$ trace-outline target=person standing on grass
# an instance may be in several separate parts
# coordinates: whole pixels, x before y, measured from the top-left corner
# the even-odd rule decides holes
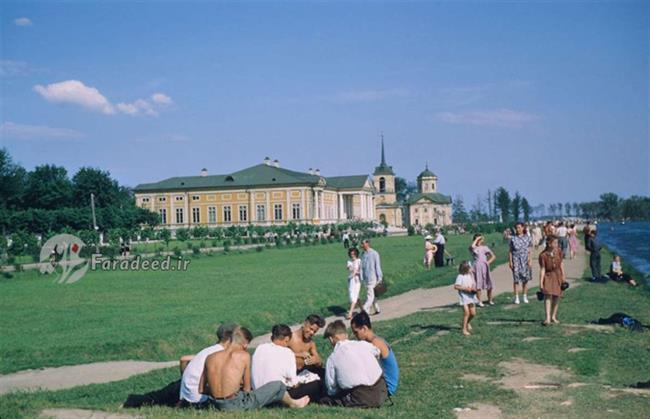
[[[463,307],[463,311],[462,332],[464,336],[469,336],[472,329],[470,322],[476,315],[476,304],[480,303],[476,295],[476,282],[472,274],[469,262],[463,261],[459,266],[459,272],[454,285],[454,289],[458,291],[459,297],[459,302]]]
[[[602,276],[601,265],[601,255],[600,253],[602,246],[600,242],[597,238],[597,230],[591,230],[590,234],[586,242],[586,250],[590,252],[590,257],[589,261],[590,265],[590,269],[592,274],[592,281],[600,281]]]
[[[482,234],[478,233],[474,235],[474,239],[469,249],[473,257],[474,261],[473,271],[476,284],[478,307],[485,307],[481,299],[481,290],[487,290],[488,304],[494,305],[493,296],[493,285],[490,274],[490,265],[496,258],[494,254],[489,247],[483,244],[483,238]]]
[[[358,303],[359,294],[361,285],[361,262],[359,258],[359,252],[357,248],[353,247],[348,250],[348,254],[350,258],[347,263],[348,277],[348,290],[350,305],[349,311],[345,319],[351,320],[354,310]]]
[[[577,234],[577,230],[575,226],[575,224],[571,224],[568,230],[569,253],[570,259],[574,259],[577,251],[578,245]]]
[[[374,314],[380,314],[380,309],[376,299],[374,290],[378,283],[383,280],[383,275],[381,267],[380,257],[378,252],[371,248],[369,240],[366,239],[362,241],[362,247],[364,251],[361,261],[362,269],[362,277],[367,289],[367,297],[362,309],[370,315],[370,308],[374,309]]]
[[[555,234],[558,238],[558,243],[563,255],[563,259],[567,257],[568,243],[568,230],[563,221],[560,221]]]
[[[537,223],[535,223],[531,233],[532,233],[532,237],[534,248],[537,249],[540,244],[542,240],[542,231],[540,227]]]
[[[586,249],[588,239],[591,234],[591,230],[590,221],[586,221],[585,225],[583,229],[583,238],[585,246]]]
[[[435,268],[444,267],[444,262],[445,248],[446,240],[440,229],[436,229],[436,235],[434,239],[433,243],[435,247],[434,253],[435,253]]]
[[[559,248],[557,236],[548,236],[546,242],[546,249],[539,255],[540,273],[540,287],[544,295],[545,311],[546,316],[543,325],[547,325],[551,323],[559,323],[557,316],[559,301],[562,294],[562,285],[565,281],[562,252]]]
[[[424,266],[428,271],[431,267],[432,262],[433,264],[434,255],[437,251],[438,247],[431,242],[432,238],[429,234],[425,238],[425,243]]]
[[[518,284],[521,284],[523,299],[523,303],[529,303],[527,295],[527,284],[532,278],[532,243],[531,239],[524,231],[524,223],[518,222],[515,226],[516,234],[510,239],[509,262],[509,266],[513,274],[513,282],[514,304],[520,304],[518,289]]]

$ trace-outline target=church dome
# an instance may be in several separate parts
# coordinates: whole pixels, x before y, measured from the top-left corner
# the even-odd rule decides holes
[[[427,164],[424,171],[423,171],[419,174],[417,178],[419,179],[432,177],[436,177],[436,175],[428,169],[428,164]]]

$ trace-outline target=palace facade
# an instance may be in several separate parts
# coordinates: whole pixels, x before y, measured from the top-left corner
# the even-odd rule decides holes
[[[426,168],[418,177],[418,192],[404,201],[398,201],[395,185],[395,173],[385,160],[384,145],[382,140],[381,161],[371,176],[362,175],[323,177],[318,169],[301,172],[281,168],[278,161],[266,158],[263,163],[233,173],[222,175],[209,175],[205,168],[198,176],[175,177],[153,183],[141,184],[134,188],[136,205],[157,213],[160,218],[161,226],[172,229],[202,226],[211,227],[250,224],[259,225],[285,224],[289,222],[319,224],[340,223],[350,221],[373,221],[397,227],[409,225],[446,225],[451,223],[451,198],[437,192],[437,177]]]

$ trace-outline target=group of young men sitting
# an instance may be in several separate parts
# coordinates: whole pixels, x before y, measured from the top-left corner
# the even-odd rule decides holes
[[[296,408],[304,407],[311,402],[334,406],[369,408],[381,407],[389,396],[396,392],[399,379],[399,370],[395,354],[387,343],[373,332],[369,316],[366,312],[360,312],[351,319],[351,329],[357,340],[349,340],[347,326],[340,320],[333,321],[325,327],[324,336],[334,348],[324,367],[312,337],[326,324],[320,315],[309,315],[298,330],[292,331],[288,325],[278,324],[272,327],[271,342],[260,344],[251,356],[247,349],[253,338],[250,330],[238,325],[221,325],[217,331],[218,343],[202,350],[194,356],[185,356],[180,359],[182,378],[157,391],[141,395],[130,395],[123,407],[138,407],[150,405],[162,405],[191,408],[211,408],[224,411],[257,409],[264,406],[281,405]]]

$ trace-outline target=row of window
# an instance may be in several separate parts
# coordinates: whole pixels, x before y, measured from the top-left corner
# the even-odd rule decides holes
[[[256,207],[256,221],[266,221],[266,205],[259,203]],[[232,208],[229,204],[222,207],[222,217],[224,223],[232,222]],[[273,219],[279,221],[283,220],[283,204],[274,204],[273,209]],[[239,205],[239,222],[248,222],[248,205]],[[292,203],[292,219],[296,220],[301,219],[302,212],[300,203]],[[175,208],[175,223],[180,224],[184,223],[184,208]],[[210,206],[208,209],[208,223],[213,224],[217,222],[216,211],[216,207]],[[201,222],[200,209],[197,207],[193,207],[191,212],[192,214],[192,223],[197,224]],[[159,212],[162,224],[167,224],[167,210],[163,207]]]

